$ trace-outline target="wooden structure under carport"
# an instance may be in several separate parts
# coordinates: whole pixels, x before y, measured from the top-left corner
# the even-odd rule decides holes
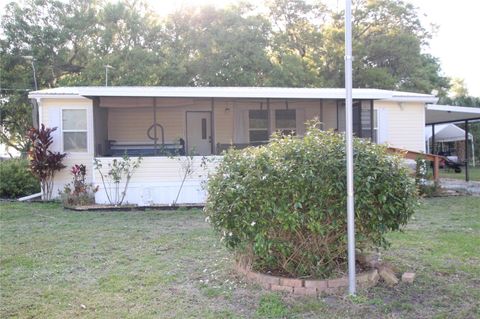
[[[389,146],[388,151],[392,153],[399,154],[403,157],[407,159],[416,160],[419,158],[421,158],[431,162],[433,162],[433,178],[435,182],[439,182],[439,168],[440,160],[445,158],[443,156],[432,154],[418,152],[401,149],[397,148],[390,147]]]

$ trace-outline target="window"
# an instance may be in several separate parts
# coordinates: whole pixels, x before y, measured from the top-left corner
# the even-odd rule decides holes
[[[290,110],[284,109],[280,109],[282,110],[275,110],[275,126],[276,130],[281,132],[281,134],[287,135],[295,134],[296,128],[296,110],[294,109]]]
[[[260,142],[264,142],[268,141],[269,136],[268,135],[268,115],[266,110],[249,110],[249,142],[251,143]]]
[[[62,112],[62,124],[63,146],[63,150],[66,152],[87,152],[87,114],[85,109],[63,109]]]

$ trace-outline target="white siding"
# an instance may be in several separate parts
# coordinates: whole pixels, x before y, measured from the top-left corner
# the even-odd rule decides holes
[[[386,118],[388,122],[386,126],[387,130],[386,138],[385,142],[391,146],[408,150],[425,152],[424,136],[425,116],[424,103],[393,102],[381,101],[375,101],[374,106],[375,109],[385,109],[388,115]],[[379,127],[384,124],[379,123]]]
[[[125,203],[143,205],[166,204],[172,204],[177,196],[185,171],[181,168],[187,164],[187,157],[167,158],[169,157],[144,157],[139,168],[134,172],[126,194]],[[213,172],[218,158],[211,156],[207,158],[199,156],[194,156],[191,161],[193,173],[186,179],[178,199],[177,203],[204,203],[206,195],[203,185],[207,178],[209,173]],[[94,184],[101,186],[95,197],[97,203],[108,203],[108,201],[99,171],[94,171]],[[112,162],[114,158],[107,157],[105,158],[99,158],[103,166],[102,171],[104,175],[108,168],[108,163]],[[114,189],[107,185],[107,191],[111,192]],[[210,160],[205,163],[205,159]]]
[[[63,152],[63,144],[61,130],[61,115],[62,109],[75,108],[87,109],[87,128],[88,132],[87,137],[88,151],[83,153],[68,153],[63,163],[67,167],[61,171],[56,173],[54,180],[54,184],[53,197],[58,196],[58,191],[63,189],[64,185],[72,181],[72,177],[70,173],[70,168],[75,164],[84,164],[87,168],[87,174],[86,179],[88,183],[92,181],[92,167],[94,152],[93,112],[91,100],[85,98],[73,99],[60,99],[42,99],[42,123],[49,127],[57,127],[57,130],[53,133],[54,141],[50,149],[57,152]]]

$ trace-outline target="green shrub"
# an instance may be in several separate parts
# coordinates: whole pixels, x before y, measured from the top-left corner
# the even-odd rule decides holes
[[[1,162],[0,163],[0,197],[5,198],[14,198],[28,195],[40,192],[40,185],[37,179],[32,174],[29,169],[29,164],[27,159],[11,159]]]
[[[205,211],[214,228],[222,235],[222,241],[242,258],[248,258],[255,270],[293,276],[310,276],[324,278],[345,270],[347,252],[345,140],[343,134],[321,131],[311,124],[304,138],[274,136],[267,146],[228,151],[207,184],[208,196]],[[387,153],[386,147],[355,137],[355,206],[357,247],[388,246],[384,236],[389,231],[397,230],[406,223],[414,211],[417,201],[415,183],[401,163],[401,158]]]

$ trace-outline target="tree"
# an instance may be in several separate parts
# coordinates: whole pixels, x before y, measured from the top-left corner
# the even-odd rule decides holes
[[[20,152],[23,158],[26,156],[31,142],[28,140],[26,132],[32,127],[32,107],[26,100],[25,94],[12,94],[7,97],[2,98],[0,101],[0,143],[4,144]]]
[[[321,1],[305,1],[269,0],[263,10],[242,3],[222,9],[210,7],[190,7],[161,18],[142,1],[121,0],[117,2],[85,0],[53,1],[43,0],[27,0],[21,4],[14,2],[7,5],[1,21],[0,52],[0,76],[2,127],[1,141],[25,151],[26,139],[21,135],[31,123],[26,91],[34,87],[31,65],[22,56],[34,56],[39,88],[81,85],[103,85],[105,81],[104,65],[108,64],[114,67],[109,74],[109,85],[235,86],[343,87],[344,51],[343,12],[333,12]],[[442,75],[440,64],[436,58],[423,52],[432,35],[420,23],[418,13],[412,5],[400,0],[355,0],[354,5],[354,86],[401,90],[429,93],[436,89],[444,97],[449,86],[448,79]]]
[[[87,0],[73,0],[68,3],[57,1],[35,0],[28,0],[22,6],[15,2],[11,2],[7,5],[1,22],[2,36],[0,40],[0,89],[0,124],[2,129],[0,135],[1,142],[25,154],[28,149],[29,143],[26,132],[32,127],[32,109],[26,93],[34,88],[34,82],[32,66],[24,57],[33,55],[36,71],[36,78],[39,88],[52,87],[56,86],[61,78],[68,74],[78,74],[83,68],[85,63],[88,59],[88,49],[90,42],[95,15],[94,4]]]
[[[353,11],[354,64],[353,62],[354,87],[373,87],[386,89],[403,90],[426,93],[431,93],[434,88],[442,95],[449,87],[448,79],[442,76],[438,60],[428,54],[423,53],[423,47],[427,45],[431,35],[421,24],[416,9],[410,4],[403,1],[385,0],[371,1],[359,0],[354,2]],[[326,58],[331,63],[326,67],[329,77],[339,82],[331,84],[337,86],[341,85],[343,80],[343,61],[340,49],[343,45],[343,13],[332,14],[332,22],[325,34],[330,37],[324,41],[328,46],[326,54],[334,53],[333,57]]]
[[[171,60],[175,70],[188,81],[187,85],[204,86],[262,86],[269,75],[271,65],[267,55],[266,48],[268,44],[269,24],[267,20],[260,16],[244,16],[246,8],[235,6],[219,10],[208,6],[193,10],[180,11],[168,18],[165,31],[165,42],[167,50],[176,50],[176,55],[165,56],[165,60]],[[163,77],[169,82],[177,76],[167,71],[170,78]]]
[[[315,87],[321,86],[325,84],[324,78],[320,72],[320,67],[325,53],[322,47],[323,35],[322,33],[325,22],[327,10],[325,5],[321,3],[310,4],[304,1],[272,0],[267,2],[269,18],[272,24],[272,31],[270,47],[271,60],[275,67],[269,82],[272,86]]]

